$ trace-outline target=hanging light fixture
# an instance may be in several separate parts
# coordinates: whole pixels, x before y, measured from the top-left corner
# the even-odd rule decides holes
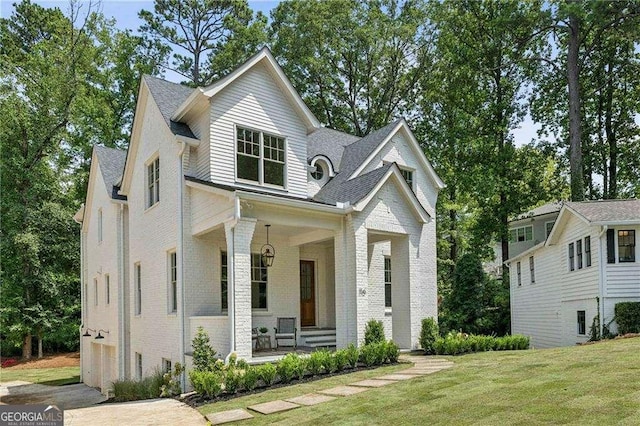
[[[261,256],[262,262],[265,267],[270,267],[273,265],[273,261],[275,256],[275,250],[273,246],[269,242],[269,233],[270,223],[265,225],[267,232],[267,243],[261,247]]]
[[[94,338],[97,339],[104,339],[104,336],[100,333],[104,332],[105,334],[109,334],[109,332],[110,331],[101,329],[98,331],[98,335]]]
[[[90,331],[95,333],[97,331],[94,329],[88,328],[87,327],[85,331],[82,335],[82,337],[91,337],[91,334],[88,332]]]

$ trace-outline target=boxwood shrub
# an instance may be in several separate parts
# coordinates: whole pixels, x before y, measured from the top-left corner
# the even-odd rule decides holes
[[[615,320],[618,327],[618,333],[622,335],[629,333],[640,333],[640,302],[622,302],[616,304],[614,309],[615,313]]]
[[[498,337],[479,335],[471,335],[458,332],[456,333],[450,332],[443,338],[438,338],[434,343],[434,353],[441,355],[456,355],[468,353],[488,351],[515,350],[523,350],[529,348],[529,337],[520,335]]]

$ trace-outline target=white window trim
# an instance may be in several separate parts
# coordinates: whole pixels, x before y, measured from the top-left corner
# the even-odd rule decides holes
[[[282,135],[270,132],[244,125],[234,124],[234,176],[236,182],[249,185],[288,191],[288,166],[289,162],[288,155],[288,138]],[[238,137],[238,129],[240,128],[254,132],[259,133],[259,146],[258,169],[258,181],[240,178],[238,176],[238,159],[237,161],[238,151],[237,145]],[[283,148],[284,152],[283,182],[282,186],[264,182],[264,164],[265,160],[264,153],[264,135],[265,135],[283,139],[284,144]]]
[[[152,204],[149,203],[149,166],[153,164],[157,159],[159,162],[159,152],[155,152],[145,163],[144,176],[145,180],[144,183],[145,192],[144,190],[145,204],[145,212],[148,211],[160,203],[161,199],[158,188],[157,200]],[[161,171],[160,167],[160,163],[158,163],[158,170],[157,183],[158,187],[160,187],[160,173]]]
[[[142,379],[143,373],[143,371],[142,354],[138,352],[135,352],[135,365],[136,377],[138,380]]]
[[[266,268],[267,274],[267,278],[265,282],[266,284],[266,308],[252,308],[252,312],[270,315],[269,306],[270,308],[270,302],[269,287],[270,289],[269,280],[269,268]],[[253,271],[253,263],[252,265],[254,255],[260,256],[260,252],[253,252],[252,250],[251,255],[250,262],[251,274]],[[255,281],[251,278],[251,285]],[[257,282],[262,282],[261,280]]]
[[[174,316],[177,315],[178,299],[177,289],[178,279],[178,264],[177,253],[176,249],[172,249],[167,252],[167,311],[168,315]],[[175,302],[173,296],[174,295],[173,288],[174,283],[173,278],[173,272],[172,257],[175,256],[175,260],[176,262],[175,267],[176,277],[175,284],[176,288],[175,295]],[[175,303],[175,311],[173,308]]]
[[[522,278],[521,267],[521,263],[519,260],[516,265],[516,266],[517,286],[520,287],[522,286]]]
[[[137,261],[134,265],[134,315],[139,318],[142,314],[141,305],[142,299],[141,301],[142,296],[141,267],[141,263]]]
[[[99,246],[102,243],[103,239],[103,212],[102,208],[99,208],[97,213],[98,213],[98,242]]]
[[[547,226],[548,224],[552,224],[552,228],[554,223],[555,225],[555,221],[546,221],[545,224],[545,240],[547,239],[550,233],[548,232],[547,231]]]
[[[94,306],[98,306],[99,304],[99,299],[98,280],[95,276],[93,281],[94,283]]]
[[[393,302],[393,298],[392,293],[391,296],[391,306],[386,306],[386,288],[387,284],[386,275],[386,262],[389,258],[390,266],[390,275],[391,281],[388,282],[391,288],[391,293],[393,288],[393,272],[391,261],[391,256],[386,256],[386,254],[383,258],[383,276],[384,296],[385,314],[388,314],[392,312]]]
[[[416,178],[415,180],[416,174],[416,169],[408,167],[403,165],[399,165],[400,172],[401,171],[410,172],[411,174],[411,182],[409,185],[411,189],[415,192],[416,188]]]

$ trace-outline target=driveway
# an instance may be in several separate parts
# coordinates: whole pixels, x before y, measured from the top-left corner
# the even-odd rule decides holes
[[[39,404],[56,405],[64,410],[64,425],[83,425],[99,423],[103,426],[142,425],[163,425],[172,426],[177,424],[194,425],[207,425],[206,420],[198,411],[174,399],[155,399],[124,403],[99,404],[106,400],[105,396],[95,389],[82,384],[59,386],[49,386],[20,381],[1,383],[0,388],[0,404],[24,405],[29,404]]]

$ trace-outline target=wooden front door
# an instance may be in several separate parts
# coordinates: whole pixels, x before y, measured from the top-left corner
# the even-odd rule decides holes
[[[301,323],[302,327],[316,326],[315,317],[315,261],[300,260],[300,301]]]

